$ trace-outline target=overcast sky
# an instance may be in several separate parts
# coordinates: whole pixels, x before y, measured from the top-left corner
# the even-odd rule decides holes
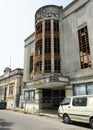
[[[6,66],[7,67],[11,67],[12,70],[18,68],[23,68],[24,64],[24,40],[35,31],[34,25],[35,27],[34,20],[35,12],[41,7],[45,5],[51,4],[54,5],[62,6],[64,7],[68,5],[72,0],[0,0],[0,76],[4,74],[3,72]]]

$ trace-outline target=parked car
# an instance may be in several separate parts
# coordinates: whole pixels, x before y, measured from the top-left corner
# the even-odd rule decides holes
[[[68,97],[63,100],[60,104],[59,108],[58,109],[58,116],[63,118],[63,122],[66,123],[71,123],[73,121],[87,123],[91,124],[90,125],[92,129],[93,127],[93,95],[86,95],[84,96],[78,96]]]
[[[0,109],[6,109],[7,105],[7,102],[4,100],[0,100]]]

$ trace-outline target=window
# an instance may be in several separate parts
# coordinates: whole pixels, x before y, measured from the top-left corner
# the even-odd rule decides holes
[[[87,91],[88,95],[91,94],[93,94],[93,83],[87,83]]]
[[[29,79],[32,79],[33,77],[33,56],[30,56],[30,60],[29,67]]]
[[[34,67],[35,65],[34,71],[35,69],[35,74],[37,74],[41,73],[42,65],[42,60],[41,62],[42,58],[42,37],[39,37],[40,38],[36,38],[35,51],[35,58],[34,63],[35,61]],[[40,35],[42,36],[42,34]]]
[[[42,69],[42,62],[41,61],[37,61],[39,62],[35,63],[35,72],[40,72]]]
[[[87,97],[82,97],[84,98],[73,98],[72,105],[75,106],[86,106],[87,104]]]
[[[50,20],[46,20],[45,23],[45,32],[50,32],[51,30],[51,21]]]
[[[41,32],[42,34],[42,22],[41,22],[37,24],[36,29],[36,35],[40,34]]]
[[[51,60],[45,60],[45,72],[50,72],[51,70]]]
[[[24,94],[25,100],[35,100],[35,91],[33,90],[27,90],[29,91],[25,91]]]
[[[60,60],[54,60],[54,68],[55,72],[60,72]]]
[[[93,82],[89,82],[91,83],[82,84],[78,84],[74,85],[73,90],[73,94],[74,96],[79,95],[86,95],[93,94]]]
[[[73,92],[74,90],[74,95],[86,95],[86,84],[77,84],[75,86],[74,84]]]
[[[45,68],[45,73],[47,73],[51,72],[51,20],[46,20],[45,23],[45,65],[44,70]]]
[[[0,96],[3,96],[5,91],[5,87],[3,86],[1,86],[0,89]]]
[[[9,95],[13,95],[14,84],[10,84],[9,87]]]
[[[54,31],[60,32],[59,31],[59,21],[58,20],[54,20]]]
[[[51,53],[51,39],[49,38],[45,38],[45,53]]]
[[[59,73],[60,73],[60,49],[59,36],[59,21],[58,20],[54,20],[54,72]]]
[[[90,49],[89,45],[88,32],[87,26],[85,26],[85,27],[79,30],[78,31],[79,47],[80,58],[81,68],[82,69],[86,68],[91,67],[91,60]]]
[[[35,45],[35,55],[40,56],[38,55],[42,55],[42,39],[41,39],[37,41]]]
[[[54,38],[54,53],[60,53],[60,49],[59,42],[59,38]]]
[[[25,90],[24,95],[25,100],[28,100],[28,91],[26,91]]]
[[[30,56],[30,73],[32,73],[33,69],[33,56]]]
[[[45,38],[51,38],[51,20],[45,20]]]

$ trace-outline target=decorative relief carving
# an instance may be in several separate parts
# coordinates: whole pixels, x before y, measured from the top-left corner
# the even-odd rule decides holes
[[[55,18],[59,18],[60,17],[58,13],[54,15],[57,17]]]
[[[52,17],[51,18],[53,17],[58,18],[60,17],[58,13],[47,13],[47,11],[45,9],[40,11],[36,14],[35,19],[35,21],[36,23],[40,21],[40,19],[46,18],[50,17],[48,18]]]
[[[45,11],[47,10],[43,10],[43,13],[47,12]]]

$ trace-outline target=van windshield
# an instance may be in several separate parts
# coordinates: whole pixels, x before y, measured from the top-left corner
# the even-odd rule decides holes
[[[69,105],[71,100],[71,98],[65,98],[61,103],[61,105]]]

